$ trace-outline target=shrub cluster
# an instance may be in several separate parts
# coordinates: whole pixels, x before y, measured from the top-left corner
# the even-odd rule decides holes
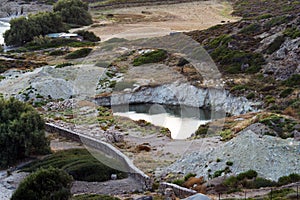
[[[45,136],[44,127],[44,121],[32,106],[21,102],[12,98],[8,100],[0,99],[0,168],[5,168],[13,165],[17,162],[29,156],[39,154],[45,154],[50,152],[49,143]]]
[[[138,66],[149,63],[155,63],[160,62],[166,59],[167,57],[167,51],[160,49],[154,51],[146,53],[140,56],[135,59],[134,58],[133,64],[134,66]]]
[[[83,48],[78,50],[77,50],[66,55],[65,58],[66,59],[73,59],[82,58],[88,56],[89,54],[92,50],[91,48]]]
[[[74,32],[76,33],[81,36],[82,36],[84,40],[92,42],[96,42],[100,41],[100,38],[98,37],[92,32],[87,31],[83,30],[78,30],[80,31]]]
[[[26,177],[20,184],[18,188],[12,196],[11,200],[68,200],[71,196],[71,191],[70,193],[71,186],[73,179],[72,177],[62,170],[56,169],[51,167],[47,169],[40,169]]]
[[[82,181],[105,181],[110,180],[111,174],[117,174],[118,178],[123,178],[128,177],[126,173],[111,168],[105,165],[100,162],[90,154],[87,150],[83,149],[71,149],[73,150],[61,151],[49,156],[44,159],[37,161],[33,162],[22,169],[24,171],[28,172],[32,172],[40,168],[47,168],[51,166],[60,169],[64,169],[68,174],[72,175],[75,180]]]

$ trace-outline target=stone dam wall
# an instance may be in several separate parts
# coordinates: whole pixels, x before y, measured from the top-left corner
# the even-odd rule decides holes
[[[83,144],[89,149],[93,150],[100,151],[103,155],[118,161],[124,171],[128,172],[129,176],[140,182],[145,190],[148,190],[152,188],[152,182],[149,176],[145,174],[133,164],[129,158],[120,151],[114,147],[110,144],[107,143],[88,136],[89,135],[82,134],[56,125],[51,123],[46,123],[45,127],[47,132],[53,133],[57,133],[61,136],[68,138],[72,140]]]
[[[171,188],[176,196],[177,197],[182,198],[186,198],[192,195],[196,194],[198,193],[194,190],[189,189],[179,186],[175,184],[165,182],[161,182],[163,183],[160,183],[159,189],[161,193],[164,193],[165,192],[167,188]]]

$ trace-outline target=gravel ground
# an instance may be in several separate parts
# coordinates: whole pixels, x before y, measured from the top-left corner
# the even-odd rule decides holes
[[[18,186],[21,181],[28,175],[28,173],[22,172],[13,172],[11,176],[7,177],[7,172],[5,171],[0,171],[0,199],[3,200],[9,200],[11,197],[13,193]]]
[[[223,144],[207,153],[199,152],[194,152],[177,161],[168,167],[166,171],[175,173],[178,172],[186,173],[190,172],[197,173],[198,176],[203,176],[207,177],[210,170],[212,175],[216,170],[222,170],[227,166],[225,162],[230,161],[234,163],[230,168],[233,174],[237,174],[251,169],[256,170],[260,176],[266,178],[277,181],[278,178],[293,173],[300,173],[300,142],[291,138],[285,139],[269,136],[263,136],[256,133],[251,130],[247,130],[239,133],[237,137]]]
[[[143,191],[142,188],[142,184],[131,178],[127,178],[125,179],[118,180],[114,180],[103,182],[93,182],[75,181],[73,184],[71,191],[72,194],[91,193],[102,194],[106,194],[113,195],[129,193],[139,191]]]

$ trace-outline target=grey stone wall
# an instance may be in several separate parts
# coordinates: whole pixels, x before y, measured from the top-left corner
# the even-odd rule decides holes
[[[161,182],[159,188],[160,192],[164,194],[164,193],[167,188],[171,188],[174,192],[176,196],[177,197],[183,199],[181,198],[185,198],[188,197],[197,193],[195,190],[188,189],[177,185],[175,184],[165,182]]]

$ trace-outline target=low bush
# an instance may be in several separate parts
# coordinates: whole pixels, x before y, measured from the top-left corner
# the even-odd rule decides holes
[[[283,80],[283,85],[290,87],[299,87],[300,85],[300,74],[293,74],[291,77],[284,81]]]
[[[254,99],[255,97],[255,93],[252,92],[250,93],[245,97],[250,100],[250,99]]]
[[[188,173],[186,176],[185,174],[184,181],[186,181],[191,177],[195,177],[197,175],[193,173]]]
[[[283,44],[285,40],[284,36],[280,36],[276,37],[272,43],[267,47],[266,52],[267,54],[271,54],[278,50],[282,44]]]
[[[82,30],[78,30],[80,31],[74,32],[83,37],[83,41],[84,40],[92,42],[96,42],[100,41],[100,38],[96,36],[93,32]]]
[[[84,48],[77,50],[66,55],[65,58],[66,59],[73,59],[82,58],[88,56],[92,50],[91,48]]]
[[[256,73],[260,71],[262,65],[265,64],[265,61],[262,54],[258,53],[248,52],[240,50],[235,50],[228,47],[229,42],[233,41],[232,37],[228,35],[222,35],[213,39],[207,43],[205,47],[208,51],[215,62],[219,63],[221,71],[227,73],[232,74],[245,73],[252,74]],[[242,65],[248,65],[248,68],[243,68]]]
[[[61,50],[56,50],[52,51],[48,54],[51,56],[60,56],[65,54],[68,52]]]
[[[223,138],[221,140],[223,141],[227,141],[233,138],[234,136],[234,135],[230,129],[229,129],[219,132],[219,135]]]
[[[208,128],[207,125],[200,125],[196,131],[195,134],[196,136],[205,137],[206,136],[208,132]]]
[[[293,28],[287,28],[283,33],[284,35],[293,39],[295,39],[299,37],[300,37],[300,29],[296,27],[291,27]]]
[[[275,190],[274,190],[269,193],[268,194],[269,197],[273,196],[272,197],[272,199],[277,200],[293,199],[294,198],[288,198],[287,196],[290,194],[292,194],[296,192],[296,191],[290,188],[283,188],[285,189]],[[297,198],[297,193],[295,197],[294,199],[298,199]]]
[[[54,67],[57,68],[62,68],[67,66],[71,66],[75,64],[69,63],[61,63],[63,64],[59,64]]]
[[[251,24],[247,26],[240,31],[240,33],[249,35],[250,34],[258,33],[261,29],[261,26],[258,24],[254,23],[252,24]]]
[[[248,171],[238,174],[237,177],[238,180],[242,180],[246,178],[247,179],[249,179],[256,178],[258,174],[257,173],[255,170],[248,170]]]
[[[47,169],[40,169],[35,172],[31,174],[22,181],[17,189],[12,196],[11,200],[68,200],[71,195],[70,191],[73,179],[72,177],[62,170],[56,169],[51,167]]]
[[[77,195],[72,197],[71,200],[120,200],[119,198],[107,195],[93,194],[80,194],[82,195]]]
[[[269,20],[265,25],[266,28],[269,29],[275,26],[286,23],[293,19],[293,17],[287,16],[276,16],[278,17],[274,17]]]
[[[284,176],[279,178],[278,181],[277,185],[280,186],[296,182],[300,181],[300,175],[298,174],[293,173],[287,176]]]
[[[171,183],[181,186],[183,186],[183,183],[186,181],[182,179],[177,179],[175,180]]]
[[[154,51],[146,53],[134,59],[133,64],[134,66],[138,66],[149,63],[155,63],[160,62],[166,59],[167,57],[167,51],[160,49]]]
[[[294,89],[292,88],[289,88],[285,89],[281,92],[279,96],[282,98],[284,98],[288,96],[293,93]]]
[[[73,149],[71,150],[61,151],[47,157],[41,160],[35,161],[24,167],[22,170],[26,172],[32,172],[40,168],[47,168],[50,166],[61,169],[65,170],[68,174],[72,175],[75,180],[82,181],[105,181],[110,180],[111,174],[117,174],[118,178],[123,178],[128,177],[126,173],[113,169],[103,164],[91,155],[87,150],[83,149]]]

